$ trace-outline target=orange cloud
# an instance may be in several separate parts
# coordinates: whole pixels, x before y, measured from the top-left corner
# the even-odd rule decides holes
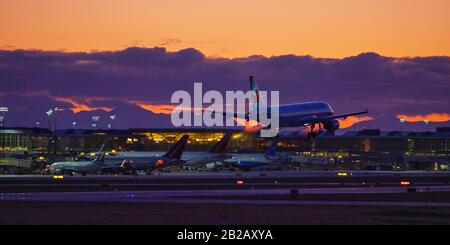
[[[131,103],[133,103],[142,108],[148,111],[152,112],[156,114],[171,114],[175,109],[184,110],[189,110],[200,111],[208,109],[206,108],[202,108],[182,107],[177,106],[179,105],[165,104],[152,104],[147,102],[131,101]]]
[[[86,104],[81,103],[77,102],[72,98],[65,98],[59,97],[55,97],[53,98],[57,101],[69,103],[73,106],[70,108],[69,109],[76,113],[83,111],[87,111],[102,110],[109,112],[114,109],[110,107],[93,107]]]
[[[137,105],[143,109],[152,112],[156,114],[171,114],[176,105],[172,105],[162,104],[163,105],[144,103],[139,103],[135,102],[136,104]]]
[[[348,128],[354,125],[355,124],[366,121],[374,120],[374,118],[370,116],[363,116],[359,117],[355,116],[351,116],[344,119],[336,119],[339,121],[340,125],[340,127],[338,128],[343,129]]]
[[[413,115],[399,114],[396,116],[398,119],[402,119],[406,121],[407,122],[421,122],[425,121],[434,122],[445,122],[450,121],[450,114],[446,113],[429,113],[431,114],[421,115]]]

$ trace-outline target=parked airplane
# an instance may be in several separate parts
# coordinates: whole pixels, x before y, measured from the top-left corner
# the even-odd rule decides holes
[[[320,133],[322,127],[328,131],[333,131],[338,130],[340,126],[338,118],[345,118],[352,116],[368,113],[368,110],[353,113],[341,114],[335,114],[333,109],[328,103],[320,101],[316,101],[312,102],[307,102],[288,104],[280,105],[278,106],[279,112],[279,125],[280,129],[284,128],[307,127],[311,128],[308,134],[308,137],[315,137],[317,132],[313,132],[317,124]],[[254,109],[259,111],[260,105],[259,90],[256,82],[251,75],[250,78],[250,89],[255,92],[256,96],[255,101],[253,101]],[[248,122],[250,113],[246,113],[245,115],[239,115],[235,113],[233,117],[247,120]],[[268,117],[270,117],[271,107],[267,108]],[[262,126],[270,127],[270,125],[264,125]],[[231,115],[226,114],[227,116]]]
[[[268,148],[264,153],[250,154],[239,154],[233,155],[233,157],[224,161],[222,165],[236,167],[242,169],[248,170],[254,168],[265,166],[272,164],[277,163],[278,159],[276,152],[276,148],[280,137],[275,137],[272,141],[271,145]]]
[[[123,166],[125,169],[134,171],[139,170],[144,170],[151,171],[155,169],[160,169],[168,167],[181,165],[185,162],[181,158],[183,152],[189,137],[188,135],[183,135],[181,139],[170,148],[167,153],[162,156],[152,156],[145,158],[129,159],[125,159]]]
[[[233,133],[226,133],[219,142],[218,142],[207,152],[199,152],[191,158],[186,160],[183,167],[192,168],[198,168],[207,167],[208,164],[213,164],[223,162],[223,161],[232,157],[232,154],[227,154],[226,149],[229,141]]]
[[[97,156],[94,160],[86,161],[72,161],[60,162],[56,162],[50,165],[48,169],[49,172],[55,174],[63,174],[67,173],[71,174],[76,173],[80,173],[84,175],[88,173],[93,173],[102,172],[102,170],[105,166],[104,161],[104,154],[103,150],[105,145],[103,144],[97,154]]]

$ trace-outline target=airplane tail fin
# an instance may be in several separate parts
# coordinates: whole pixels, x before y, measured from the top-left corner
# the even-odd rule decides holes
[[[251,102],[252,106],[253,106],[253,110],[255,110],[259,111],[259,105],[260,99],[258,86],[256,81],[255,81],[253,76],[250,76],[249,78],[250,86],[250,90],[256,93],[255,94],[255,95]]]
[[[265,157],[269,159],[274,159],[276,158],[277,146],[277,145],[279,141],[279,137],[275,137],[272,141],[272,142],[270,146],[265,152]]]
[[[94,160],[95,163],[103,163],[104,161],[104,151],[105,143],[103,143],[101,147],[97,153],[97,157]]]
[[[214,153],[225,153],[226,151],[227,146],[230,139],[233,133],[229,132],[225,134],[220,141],[215,144],[210,150],[209,152]]]
[[[254,96],[252,99],[251,104],[252,108],[251,109],[252,111],[256,111],[256,116],[257,116],[256,120],[259,124],[260,122],[259,114],[262,107],[263,108],[266,110],[269,110],[266,103],[268,102],[264,100],[263,101],[260,95],[260,91],[258,87],[257,82],[255,81],[253,76],[251,76],[249,77],[250,85],[250,90],[254,92]],[[248,112],[247,114],[247,120],[249,120],[248,116],[249,114]]]
[[[180,159],[185,147],[189,137],[189,135],[183,135],[183,137],[171,147],[163,157],[167,157],[175,159]]]

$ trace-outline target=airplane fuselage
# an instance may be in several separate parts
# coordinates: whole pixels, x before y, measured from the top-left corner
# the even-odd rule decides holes
[[[101,166],[97,164],[96,164],[92,161],[85,161],[83,162],[56,162],[50,165],[49,170],[52,173],[77,172],[80,173],[89,173],[96,172],[101,170]]]
[[[175,159],[166,157],[158,157],[154,156],[156,157],[149,157],[149,158],[132,161],[129,161],[129,168],[133,170],[148,170],[159,169],[172,166],[181,165],[185,162],[184,161],[179,159]]]
[[[278,106],[279,114],[279,128],[288,127],[299,127],[304,125],[306,120],[313,119],[322,117],[333,116],[334,112],[330,105],[327,103],[319,101],[314,102],[308,102],[289,104],[282,105]],[[274,110],[271,107],[269,110],[270,111]]]
[[[204,166],[211,163],[215,163],[222,162],[233,157],[232,156],[231,154],[226,154],[207,152],[203,152],[196,154],[198,155],[190,159],[186,160],[184,166],[193,167]]]
[[[237,154],[233,155],[233,157],[224,161],[225,164],[229,164],[236,167],[242,167],[246,168],[257,167],[267,165],[273,163],[277,161],[277,157],[276,156],[270,157],[265,154],[261,153],[257,153],[255,154]]]

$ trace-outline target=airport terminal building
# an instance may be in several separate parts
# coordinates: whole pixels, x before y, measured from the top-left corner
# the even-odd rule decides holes
[[[360,131],[348,132],[342,135],[320,135],[314,140],[292,136],[283,138],[278,145],[278,154],[281,162],[300,168],[306,168],[310,167],[323,169],[344,167],[352,169],[379,170],[411,169],[430,170],[448,170],[450,161],[450,128],[439,128],[434,132],[382,132],[376,129],[368,129]],[[254,134],[245,133],[237,129],[209,128],[159,128],[116,130],[91,130],[73,129],[52,131],[40,128],[1,128],[0,133],[0,152],[3,159],[19,158],[44,159],[59,157],[71,157],[82,152],[94,152],[105,142],[108,150],[123,151],[164,151],[185,134],[191,135],[186,150],[191,151],[206,151],[227,132],[233,133],[228,148],[229,153],[244,153],[263,152],[271,144],[269,140],[263,139]]]

